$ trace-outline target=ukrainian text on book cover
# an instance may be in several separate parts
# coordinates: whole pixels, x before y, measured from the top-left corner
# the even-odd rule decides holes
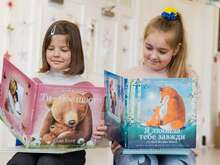
[[[130,80],[128,81],[127,90],[126,96],[127,100],[125,116],[126,120],[125,124],[124,129],[126,133],[126,148],[134,149],[135,148],[194,148],[196,144],[196,114],[195,107],[193,103],[193,90],[192,86],[193,82],[192,79],[186,78],[169,78],[167,79],[156,79]]]
[[[76,147],[88,148],[96,146],[96,141],[92,135],[102,119],[103,113],[105,91],[103,87],[94,87],[90,82],[82,82],[75,85],[52,85],[40,83],[40,82],[29,78],[11,63],[6,59],[4,59],[1,96],[1,118],[10,129],[15,136],[25,145],[28,147]]]

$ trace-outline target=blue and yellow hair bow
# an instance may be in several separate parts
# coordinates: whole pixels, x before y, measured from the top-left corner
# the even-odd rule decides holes
[[[162,17],[169,21],[172,21],[177,19],[178,13],[176,9],[171,7],[167,7],[165,8],[164,8],[163,12],[161,14]]]

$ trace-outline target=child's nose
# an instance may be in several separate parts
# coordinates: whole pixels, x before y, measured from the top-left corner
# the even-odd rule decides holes
[[[57,56],[55,57],[60,56],[60,54],[59,50],[55,50],[54,52],[54,56]]]
[[[154,51],[152,52],[150,57],[152,58],[150,59],[158,59],[158,55],[156,51]]]

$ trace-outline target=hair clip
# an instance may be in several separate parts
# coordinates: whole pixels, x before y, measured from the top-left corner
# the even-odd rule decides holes
[[[178,16],[177,10],[175,8],[167,7],[165,8],[164,8],[163,12],[161,14],[162,17],[169,21],[172,21],[177,19],[177,14]]]
[[[51,30],[50,34],[51,36],[55,34],[56,29],[56,25],[54,25],[54,26]]]

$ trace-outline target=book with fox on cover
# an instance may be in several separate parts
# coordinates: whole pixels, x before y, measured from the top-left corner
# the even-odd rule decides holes
[[[93,133],[101,120],[102,120],[103,114],[105,91],[104,87],[96,87],[88,82],[82,82],[75,85],[55,85],[43,84],[37,79],[31,79],[22,72],[6,58],[4,58],[2,78],[1,89],[1,111],[0,113],[2,121],[7,125],[15,136],[23,143],[25,147],[32,148],[58,148],[68,148],[71,150],[76,150],[96,147],[96,141],[92,136]],[[53,150],[45,150],[45,152],[53,152]]]
[[[196,115],[195,102],[193,94],[193,80],[190,78],[165,78],[143,79],[130,79],[105,71],[106,103],[106,113],[105,118],[109,121],[115,121],[107,124],[109,125],[110,138],[114,139],[114,135],[120,135],[120,141],[116,140],[117,141],[124,146],[124,153],[129,154],[139,154],[143,153],[150,154],[175,154],[173,153],[185,154],[189,153],[189,150],[196,147]],[[114,94],[117,99],[115,104],[113,101],[112,93]],[[117,131],[114,131],[115,123],[117,123]],[[113,111],[112,104],[117,105]],[[116,122],[119,117],[121,123]],[[119,112],[120,117],[117,116]]]

